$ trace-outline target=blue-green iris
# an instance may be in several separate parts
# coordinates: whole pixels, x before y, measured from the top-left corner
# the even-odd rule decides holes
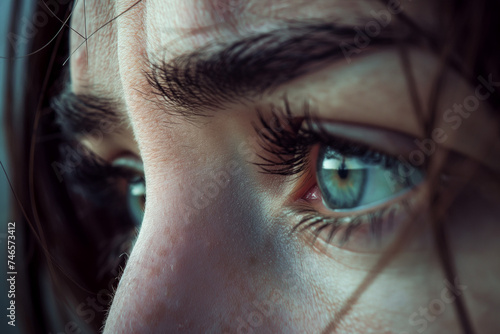
[[[423,178],[422,171],[415,169],[411,175],[399,176],[398,172],[401,162],[392,157],[373,152],[369,152],[355,156],[344,155],[329,146],[321,146],[317,162],[317,178],[318,186],[322,194],[325,206],[336,211],[357,209],[363,207],[379,204],[405,192],[421,182]]]

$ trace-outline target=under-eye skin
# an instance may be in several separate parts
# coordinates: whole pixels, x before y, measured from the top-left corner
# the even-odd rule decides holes
[[[418,195],[425,182],[425,172],[417,168],[410,169],[410,173],[401,173],[402,162],[398,160],[398,151],[393,148],[377,147],[378,143],[372,142],[368,145],[359,141],[341,137],[328,131],[327,126],[321,126],[325,122],[318,119],[310,113],[306,105],[304,111],[298,116],[293,114],[286,99],[283,109],[273,107],[271,114],[272,119],[279,119],[279,126],[270,126],[269,118],[259,111],[260,124],[253,126],[261,135],[262,152],[259,156],[261,161],[255,163],[263,173],[282,175],[286,180],[308,179],[298,191],[301,195],[291,205],[292,215],[296,220],[293,230],[300,232],[309,231],[326,242],[356,251],[373,251],[392,240],[402,226],[411,222],[411,215],[419,205]],[[364,128],[350,125],[350,130],[363,133]]]

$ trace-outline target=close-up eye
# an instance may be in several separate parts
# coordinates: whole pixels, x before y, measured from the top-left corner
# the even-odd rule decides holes
[[[401,162],[394,158],[380,153],[367,150],[358,150],[348,154],[344,154],[330,146],[321,145],[316,163],[317,182],[324,205],[329,209],[337,212],[361,210],[384,202],[401,195],[423,181],[423,172],[414,168],[409,176],[399,174]]]
[[[311,209],[303,211],[304,216],[294,228],[301,230],[310,230],[319,238],[342,247],[357,251],[374,251],[390,242],[407,222],[410,206],[418,205],[418,189],[425,180],[425,174],[423,170],[415,168],[408,169],[408,173],[403,173],[402,162],[393,156],[373,150],[357,143],[342,141],[341,146],[322,144],[316,150],[315,168],[310,173],[315,175],[308,184],[308,189],[301,199],[311,205]]]
[[[300,218],[292,230],[300,232],[310,231],[318,238],[341,247],[357,251],[379,251],[393,239],[406,223],[412,212],[421,205],[420,198],[426,175],[424,169],[409,165],[402,157],[415,148],[410,137],[386,129],[322,121],[307,109],[303,117],[294,117],[289,102],[284,100],[284,112],[275,108],[272,114],[273,119],[279,119],[279,126],[271,127],[265,116],[259,113],[260,125],[254,125],[255,130],[261,129],[261,147],[264,153],[260,155],[261,162],[256,163],[263,173],[280,175],[292,182],[298,181],[302,189],[295,190],[293,196],[297,197],[295,215]]]

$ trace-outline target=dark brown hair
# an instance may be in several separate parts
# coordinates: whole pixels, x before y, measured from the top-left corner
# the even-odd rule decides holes
[[[52,97],[62,91],[69,66],[61,66],[68,57],[69,34],[62,21],[69,17],[73,1],[57,1],[59,7],[48,7],[39,1],[14,1],[9,32],[13,36],[24,38],[23,5],[34,5],[30,14],[41,13],[49,18],[43,26],[35,29],[35,37],[29,39],[28,48],[25,53],[20,54],[20,48],[10,43],[7,57],[6,98],[4,103],[11,171],[10,180],[13,188],[12,215],[16,220],[18,272],[17,281],[18,286],[16,302],[23,308],[18,311],[18,323],[26,333],[57,332],[74,323],[85,332],[97,332],[103,323],[105,312],[97,312],[88,325],[77,316],[76,312],[78,304],[96,296],[98,291],[105,289],[111,294],[117,282],[117,272],[111,273],[109,269],[103,270],[103,254],[119,260],[119,254],[110,254],[109,247],[116,246],[115,237],[131,227],[118,224],[119,219],[111,219],[109,211],[96,207],[72,188],[70,171],[64,169],[72,158],[78,158],[77,153],[68,151],[68,143],[57,121],[57,117],[50,105]],[[110,221],[109,225],[95,223],[98,216],[100,221]]]

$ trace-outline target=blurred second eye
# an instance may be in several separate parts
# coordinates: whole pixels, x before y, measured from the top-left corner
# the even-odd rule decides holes
[[[128,191],[127,196],[128,207],[132,218],[136,226],[140,226],[142,222],[144,216],[145,202],[145,183],[143,177],[137,177],[129,181]]]
[[[139,227],[141,224],[143,219],[145,206],[145,199],[146,189],[144,177],[144,169],[142,161],[136,157],[128,156],[124,156],[113,161],[113,166],[125,169],[131,172],[133,176],[127,178],[126,180],[125,196],[128,213],[135,227]]]

